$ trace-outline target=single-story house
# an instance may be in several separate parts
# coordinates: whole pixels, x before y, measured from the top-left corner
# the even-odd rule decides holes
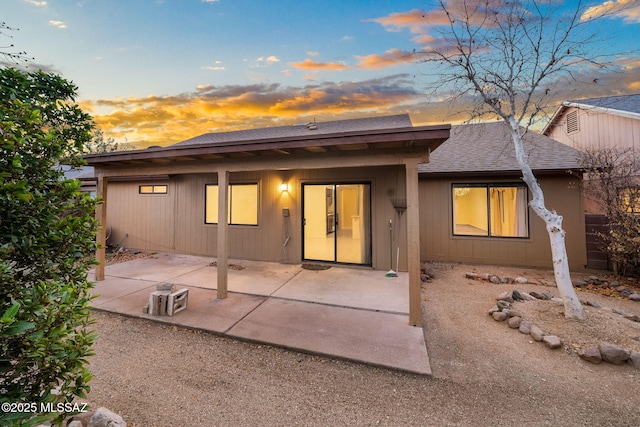
[[[359,265],[387,271],[395,261],[389,247],[400,248],[401,268],[409,273],[409,324],[420,325],[420,230],[418,196],[418,165],[429,161],[429,155],[449,137],[450,124],[412,127],[408,114],[230,132],[206,134],[171,146],[132,151],[87,155],[85,160],[96,169],[97,193],[105,202],[97,211],[98,219],[111,229],[111,240],[130,248],[215,256],[218,260],[217,279],[218,297],[225,298],[227,293],[227,263],[229,258],[295,263],[306,261]],[[98,261],[104,261],[106,227],[100,231]],[[104,278],[103,262],[96,269],[96,280]],[[396,221],[402,215],[402,225]]]
[[[532,215],[526,203],[529,197],[513,159],[511,142],[501,123],[461,126],[413,126],[407,114],[200,135],[172,146],[85,156],[90,166],[96,168],[97,192],[105,201],[97,216],[110,230],[110,243],[143,250],[205,255],[218,257],[218,297],[226,297],[226,266],[228,258],[294,263],[309,262],[365,266],[375,269],[409,271],[410,325],[420,325],[420,260],[438,260],[551,267],[549,244],[543,222]],[[576,168],[575,150],[531,132],[526,138],[532,164],[547,197],[548,205],[564,215],[571,268],[584,267],[584,223],[579,179],[567,172]],[[97,268],[96,279],[104,278],[104,263]],[[104,261],[103,249],[99,250],[98,261]],[[104,229],[99,239],[104,245],[106,238]]]

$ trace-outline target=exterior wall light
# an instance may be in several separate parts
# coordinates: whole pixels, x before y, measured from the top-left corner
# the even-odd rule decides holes
[[[279,187],[281,192],[288,192],[288,185],[287,183],[283,183],[279,185],[281,186]]]

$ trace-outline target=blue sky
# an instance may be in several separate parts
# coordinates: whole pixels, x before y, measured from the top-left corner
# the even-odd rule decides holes
[[[408,53],[420,48],[429,30],[414,21],[432,9],[432,2],[417,0],[347,0],[336,2],[304,0],[3,0],[0,20],[17,29],[0,40],[0,47],[12,44],[34,58],[29,68],[56,72],[73,81],[79,88],[79,100],[109,137],[143,146],[171,144],[206,132],[290,124],[315,119],[320,121],[384,114],[409,113],[415,125],[463,120],[427,94],[428,74],[422,65],[408,60]],[[618,73],[610,78],[600,77],[600,84],[579,95],[587,97],[640,92],[639,52],[624,57]],[[635,7],[610,20],[605,30],[610,31],[618,51],[640,49],[640,7]],[[632,0],[615,0],[620,3],[636,3]]]

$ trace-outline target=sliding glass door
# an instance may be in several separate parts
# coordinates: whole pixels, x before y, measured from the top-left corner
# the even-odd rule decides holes
[[[371,265],[370,184],[332,183],[330,184],[303,184],[303,259],[329,262]]]

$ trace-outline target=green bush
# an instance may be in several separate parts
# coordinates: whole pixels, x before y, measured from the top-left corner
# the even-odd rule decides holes
[[[80,190],[79,181],[65,179],[62,165],[78,169],[82,164],[83,145],[92,139],[93,120],[75,104],[76,86],[58,76],[41,72],[26,73],[10,68],[0,69],[0,317],[0,402],[41,404],[70,402],[77,396],[85,396],[90,378],[86,357],[92,354],[91,346],[97,336],[87,328],[90,324],[90,290],[92,285],[87,279],[88,270],[92,266],[97,225],[93,215],[96,202]],[[12,413],[0,412],[0,425],[33,425],[46,419],[61,418],[62,414],[43,414],[38,412]]]

